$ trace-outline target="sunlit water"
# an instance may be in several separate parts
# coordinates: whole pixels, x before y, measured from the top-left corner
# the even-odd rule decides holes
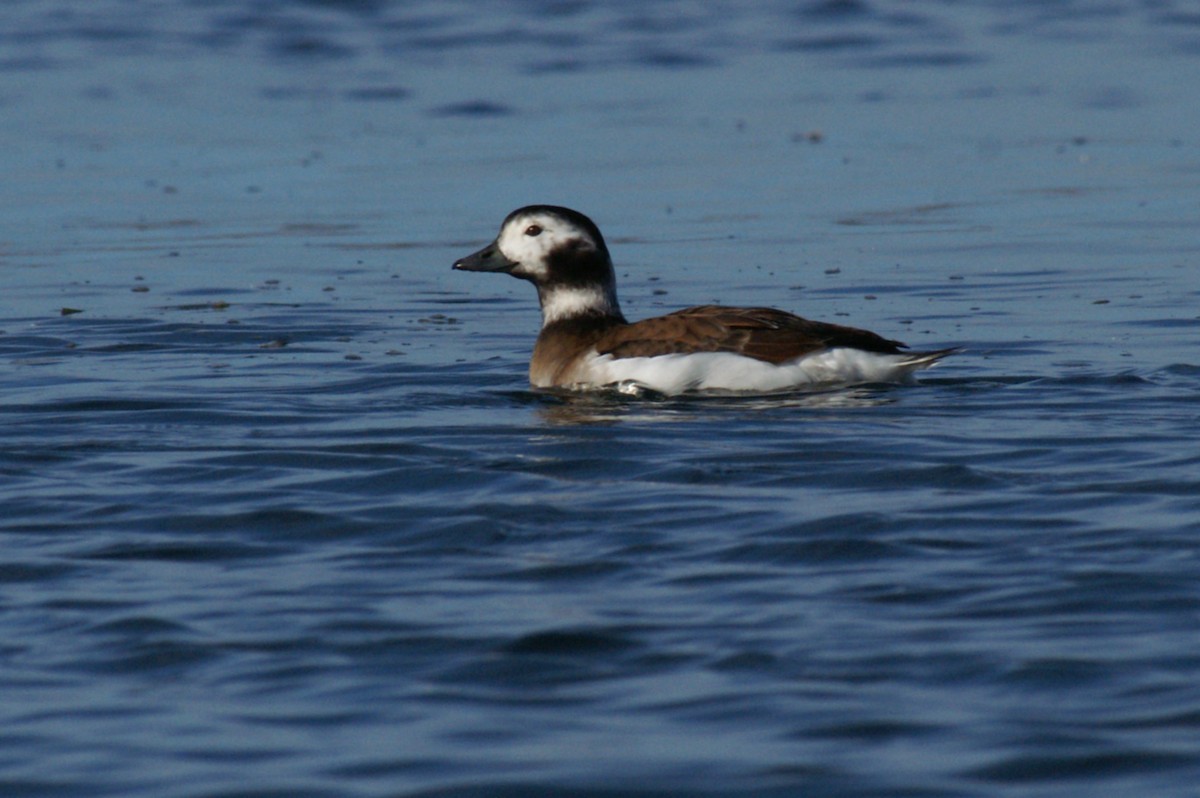
[[[0,406],[0,795],[15,796],[1075,796],[1194,796],[1200,780],[1200,237],[1200,18],[1182,4],[828,2],[751,4],[539,2],[27,2],[0,10],[0,350],[4,362]],[[530,392],[524,371],[539,318],[531,289],[503,276],[451,273],[451,261],[488,241],[509,209],[536,201],[566,204],[593,216],[610,239],[626,312],[634,318],[705,301],[766,304],[875,330],[918,347],[966,346],[915,384],[760,398],[563,397]]]

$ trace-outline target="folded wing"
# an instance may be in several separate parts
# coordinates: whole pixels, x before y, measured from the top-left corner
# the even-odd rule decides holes
[[[729,307],[710,305],[687,308],[664,316],[609,329],[596,343],[597,352],[617,358],[647,357],[694,352],[730,352],[775,364],[785,363],[807,354],[838,347],[846,347],[885,354],[903,354],[904,344],[861,329],[808,320],[777,309],[754,307]]]

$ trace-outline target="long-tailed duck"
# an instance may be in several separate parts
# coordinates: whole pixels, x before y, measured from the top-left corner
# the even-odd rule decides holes
[[[510,212],[494,242],[453,264],[455,270],[505,273],[532,282],[537,289],[543,320],[530,363],[530,381],[534,387],[580,390],[610,388],[634,392],[646,389],[665,394],[704,391],[770,392],[807,387],[902,381],[958,349],[906,352],[904,344],[861,329],[807,320],[784,311],[762,307],[696,306],[630,324],[618,306],[615,277],[609,253],[598,227],[583,214],[560,206],[532,205]]]

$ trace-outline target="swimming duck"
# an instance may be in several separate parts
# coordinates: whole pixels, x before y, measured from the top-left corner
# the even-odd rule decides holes
[[[505,273],[534,283],[542,311],[542,327],[534,347],[529,372],[533,387],[575,390],[612,389],[635,393],[648,389],[668,396],[688,392],[771,392],[803,388],[904,381],[916,370],[927,368],[958,349],[911,352],[901,343],[861,329],[810,320],[770,307],[696,306],[631,323],[623,316],[618,303],[613,265],[601,232],[591,218],[568,208],[550,205],[532,205],[516,209],[505,218],[497,238],[482,249],[453,263],[455,270]]]

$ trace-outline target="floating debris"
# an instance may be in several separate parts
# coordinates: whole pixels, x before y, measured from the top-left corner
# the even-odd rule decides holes
[[[222,300],[199,303],[193,303],[170,306],[166,306],[164,309],[188,311],[207,310],[225,310],[230,307],[230,303]]]
[[[446,325],[455,325],[463,323],[459,319],[439,313],[435,313],[427,317],[418,318],[417,322],[421,324]]]

